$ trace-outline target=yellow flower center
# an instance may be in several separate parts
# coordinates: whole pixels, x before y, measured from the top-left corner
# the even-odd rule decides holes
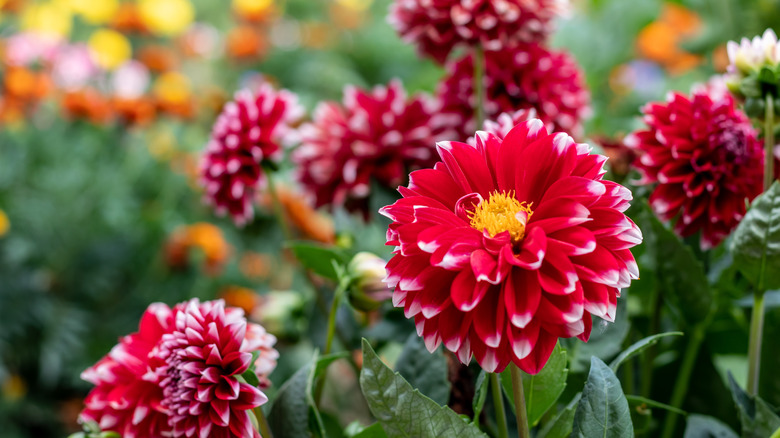
[[[487,231],[493,237],[507,230],[513,243],[519,242],[524,238],[526,226],[533,213],[530,205],[525,202],[519,202],[514,196],[514,192],[502,193],[496,191],[491,194],[489,199],[481,201],[470,214],[470,225],[480,231]]]

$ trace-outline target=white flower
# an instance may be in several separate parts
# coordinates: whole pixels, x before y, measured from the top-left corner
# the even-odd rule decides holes
[[[765,66],[772,67],[777,65],[780,60],[780,47],[777,36],[772,29],[767,29],[761,37],[757,36],[750,40],[744,37],[739,44],[733,41],[729,41],[727,45],[728,56],[730,61],[729,72],[747,74],[751,72],[760,70],[761,67]]]

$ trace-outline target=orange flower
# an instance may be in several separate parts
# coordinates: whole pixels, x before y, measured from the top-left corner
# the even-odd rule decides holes
[[[243,309],[246,315],[251,315],[256,307],[257,308],[260,304],[261,300],[259,295],[254,290],[244,287],[231,285],[225,287],[220,290],[218,297],[224,300],[227,306],[232,307],[237,307]]]
[[[160,45],[149,45],[140,49],[138,56],[138,60],[146,66],[151,72],[160,73],[164,73],[176,69],[178,62],[176,55],[170,48]]]
[[[193,117],[195,112],[195,107],[193,98],[191,92],[189,79],[180,73],[176,72],[169,72],[160,76],[155,82],[153,88],[153,92],[158,109],[171,115],[186,119]]]
[[[189,264],[190,252],[194,249],[201,251],[204,257],[204,270],[211,275],[215,275],[220,272],[231,252],[231,247],[226,241],[220,229],[215,225],[208,223],[197,223],[190,226],[179,227],[171,234],[165,248],[167,264],[173,268],[186,268]]]
[[[5,125],[9,125],[18,123],[24,120],[25,116],[24,111],[24,103],[18,99],[12,96],[0,96],[0,126]]]
[[[301,194],[282,186],[277,188],[277,195],[285,213],[287,220],[305,237],[316,241],[329,244],[335,242],[335,234],[333,222],[331,218],[314,210]],[[266,207],[271,208],[271,200],[267,193],[261,201]]]
[[[112,111],[110,103],[106,98],[96,91],[89,88],[71,92],[67,92],[64,96],[61,104],[67,116],[76,119],[86,119],[96,124],[106,123],[112,117]]]
[[[116,97],[112,101],[113,108],[119,118],[129,125],[134,125],[141,126],[146,125],[153,120],[156,114],[156,109],[154,103],[150,98],[144,97],[133,99],[128,99]]]
[[[637,50],[642,57],[660,64],[673,74],[679,74],[694,68],[703,61],[701,57],[684,51],[680,46],[685,39],[697,34],[701,27],[701,20],[695,13],[681,6],[669,3],[664,3],[660,18],[656,21],[651,23],[641,30],[637,38]]]
[[[147,29],[141,18],[137,5],[134,3],[122,3],[112,23],[113,28],[123,33],[130,33],[134,32],[139,33],[145,33]]]
[[[250,251],[246,251],[242,256],[240,260],[239,267],[243,275],[249,279],[255,280],[258,279],[266,279],[270,275],[272,266],[272,260],[270,256],[266,254],[262,254]]]
[[[273,20],[277,14],[277,10],[272,0],[233,0],[233,4],[232,7],[235,14],[241,19],[253,23],[267,22]]]
[[[237,59],[253,59],[262,55],[266,50],[267,44],[264,38],[259,31],[250,26],[240,26],[230,30],[227,36],[226,47],[227,54],[231,57]]]
[[[48,95],[52,88],[51,80],[45,73],[37,72],[21,67],[11,67],[6,70],[4,81],[4,87],[7,94],[12,97],[25,101],[37,101]]]

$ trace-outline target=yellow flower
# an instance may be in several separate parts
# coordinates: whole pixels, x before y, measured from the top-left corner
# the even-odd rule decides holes
[[[90,0],[65,0],[69,5],[73,12],[82,16],[84,20],[88,23],[96,25],[104,24],[112,20],[117,14],[120,5],[118,0],[102,0],[98,1]]]
[[[153,89],[154,94],[159,100],[167,103],[178,104],[188,101],[191,95],[190,84],[188,78],[182,74],[177,72],[167,72],[159,77],[155,82]]]
[[[174,36],[180,34],[185,31],[194,19],[195,11],[192,3],[188,0],[139,0],[139,9],[142,20],[151,31],[157,34],[165,36]]]
[[[232,6],[235,12],[241,16],[254,16],[265,13],[273,4],[273,0],[232,0]]]
[[[374,0],[336,0],[338,4],[348,9],[359,11],[365,11],[370,7]]]
[[[0,209],[0,237],[4,236],[9,231],[10,227],[10,222],[7,216],[2,209],[1,211]]]
[[[111,70],[121,65],[131,57],[132,53],[132,48],[130,43],[126,37],[122,34],[113,30],[107,29],[99,29],[92,34],[88,42],[89,47],[95,56],[97,63],[106,69]]]
[[[65,37],[69,36],[72,28],[72,14],[70,9],[58,3],[51,2],[49,3],[42,3],[32,4],[25,8],[21,16],[21,27],[23,30],[32,31],[56,37]]]

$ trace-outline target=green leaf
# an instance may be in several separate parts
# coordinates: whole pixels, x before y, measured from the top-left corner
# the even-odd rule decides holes
[[[293,252],[295,256],[303,266],[320,276],[334,280],[338,280],[338,274],[334,266],[333,261],[340,265],[346,265],[349,260],[346,254],[341,249],[305,241],[293,241],[286,244]]]
[[[742,426],[742,438],[762,438],[770,436],[780,427],[780,418],[767,403],[757,396],[752,396],[746,393],[736,382],[729,372],[729,384],[734,400],[737,405]]]
[[[332,362],[344,357],[347,353],[319,357],[316,353],[311,362],[302,367],[281,386],[268,415],[269,424],[273,433],[276,438],[290,437],[290,438],[311,436],[309,425],[314,424],[318,436],[324,436],[324,425],[312,397],[312,383],[327,367]]]
[[[446,405],[449,399],[450,391],[450,383],[447,378],[448,372],[446,359],[443,354],[441,349],[437,349],[434,353],[429,353],[422,339],[413,332],[408,338],[396,363],[396,370],[414,387],[440,405]]]
[[[475,394],[473,398],[472,405],[474,412],[474,423],[479,425],[479,418],[487,398],[488,388],[488,383],[487,374],[484,370],[480,370],[475,386]]]
[[[566,385],[566,378],[568,374],[567,363],[567,355],[558,342],[555,347],[545,367],[536,375],[530,375],[521,371],[529,425],[535,426],[546,412],[552,407],[563,392]],[[511,371],[508,367],[501,375],[502,386],[510,402],[514,407],[514,399],[512,385]]]
[[[390,438],[401,437],[430,438],[455,437],[472,438],[477,437],[486,438],[485,434],[472,424],[468,423],[449,408],[440,406],[416,390],[397,373],[395,373],[382,362],[367,341],[363,338],[363,366],[360,377],[360,385],[369,407]]]
[[[688,417],[684,438],[738,438],[738,435],[725,424],[715,418],[709,416],[697,414],[693,414]]]
[[[380,423],[375,423],[368,427],[367,427],[357,434],[352,437],[354,438],[387,438],[387,435],[382,427]]]
[[[577,407],[583,393],[577,393],[570,403],[551,421],[542,428],[537,438],[569,438],[573,429],[573,424]]]
[[[591,369],[575,414],[572,437],[591,438],[589,437],[619,438],[634,437],[634,432],[628,404],[619,381],[612,370],[602,361],[594,356],[591,361]]]
[[[626,398],[630,406],[640,406],[644,405],[650,407],[655,407],[681,415],[686,416],[689,414],[686,411],[660,402],[640,396],[636,395],[626,395]]]
[[[683,332],[668,332],[654,335],[642,339],[631,345],[610,363],[610,368],[616,373],[621,364],[632,357],[636,356],[649,347],[656,344],[661,338],[669,336],[682,336]]]
[[[734,255],[734,264],[751,282],[760,291],[780,288],[780,275],[766,275],[770,273],[780,272],[780,183],[775,181],[768,191],[756,199],[734,232],[731,249]]]

